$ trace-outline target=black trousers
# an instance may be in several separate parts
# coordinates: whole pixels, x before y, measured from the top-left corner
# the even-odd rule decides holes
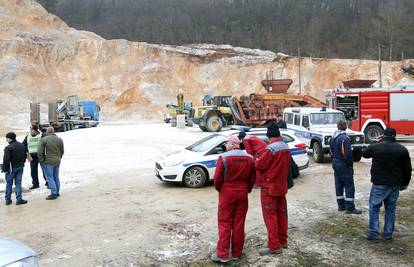
[[[31,154],[32,160],[30,163],[31,173],[32,181],[32,185],[35,186],[39,186],[38,172],[39,160],[38,155],[36,154]],[[44,174],[43,173],[43,177],[46,182],[46,180]]]

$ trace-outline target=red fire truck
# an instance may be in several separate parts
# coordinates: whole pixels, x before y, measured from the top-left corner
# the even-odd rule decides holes
[[[367,143],[372,143],[381,135],[386,127],[390,127],[395,128],[398,134],[410,135],[414,134],[414,86],[399,86],[380,88],[371,88],[375,80],[353,80],[343,82],[344,88],[330,90],[330,102],[332,107],[343,112],[350,125],[351,130],[364,132]]]

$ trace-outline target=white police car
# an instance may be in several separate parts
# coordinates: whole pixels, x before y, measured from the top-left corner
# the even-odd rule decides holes
[[[156,161],[155,174],[161,180],[167,182],[182,182],[185,186],[195,188],[201,187],[209,180],[213,179],[218,157],[223,152],[222,147],[227,137],[231,135],[238,135],[240,131],[231,131],[216,133],[209,136],[180,151],[169,154],[160,160]],[[287,143],[291,151],[293,158],[300,169],[304,169],[308,167],[309,161],[306,151],[306,145],[291,131],[281,129],[281,133],[285,142]],[[246,134],[249,135],[254,135],[268,142],[266,135],[266,130],[262,129],[253,129]]]
[[[297,136],[313,151],[313,157],[316,162],[323,162],[325,154],[329,153],[331,139],[334,133],[337,129],[337,122],[345,119],[343,112],[337,110],[324,108],[304,107],[293,108],[284,108],[284,121],[286,122],[288,129],[294,131]],[[364,139],[365,138],[363,133],[354,131],[347,129],[347,133],[351,140],[351,144],[353,153],[354,161],[358,161],[361,159],[363,150],[366,146]]]
[[[4,237],[0,237],[0,267],[38,267],[38,258],[36,253],[31,249],[25,245],[19,242],[9,238]]]

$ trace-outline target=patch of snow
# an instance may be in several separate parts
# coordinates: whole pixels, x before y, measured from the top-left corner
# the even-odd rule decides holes
[[[162,259],[174,257],[178,255],[178,252],[176,251],[160,251],[159,253],[161,257],[160,260]]]
[[[211,51],[218,50],[232,50],[241,54],[255,55],[260,56],[270,57],[274,57],[277,55],[273,52],[268,50],[255,49],[242,47],[236,47],[229,45],[223,44],[219,45],[211,44],[192,44],[188,46],[190,47],[200,49],[213,50]]]
[[[399,86],[412,85],[414,85],[414,79],[406,78],[408,77],[404,77],[395,85]]]
[[[245,48],[239,47],[234,47],[234,50],[237,52],[247,54],[251,54],[259,56],[266,57],[274,58],[276,55],[274,52],[266,50],[254,49]]]
[[[191,55],[200,56],[204,56],[211,55],[215,53],[215,51],[206,49],[200,49],[183,46],[162,45],[160,45],[154,44],[152,46],[160,49],[169,51],[181,53]]]
[[[62,191],[71,190],[92,183],[99,175],[117,176],[127,172],[145,173],[153,176],[154,162],[169,152],[184,148],[209,134],[200,131],[197,127],[181,130],[173,128],[168,124],[155,124],[147,123],[139,124],[135,122],[110,124],[102,123],[97,128],[81,129],[56,134],[63,139],[65,147],[65,154],[62,160],[60,170],[60,178]],[[30,166],[26,161],[22,184],[24,189],[31,187]],[[40,189],[23,193],[30,199],[30,194],[41,194],[46,195],[49,191],[42,185]],[[4,138],[0,138],[0,162],[3,157],[3,149],[7,144]],[[22,142],[27,132],[18,134],[18,141]],[[44,184],[42,174],[39,166],[39,180]],[[148,142],[148,140],[156,140],[156,144]],[[0,181],[4,181],[4,175],[0,175]],[[188,230],[194,230],[196,226],[191,226]],[[0,187],[0,192],[5,188]]]
[[[275,57],[265,56],[258,56],[244,55],[240,55],[242,56],[238,56],[225,58],[223,58],[218,61],[225,63],[239,63],[252,64],[265,63],[269,63],[273,61]]]

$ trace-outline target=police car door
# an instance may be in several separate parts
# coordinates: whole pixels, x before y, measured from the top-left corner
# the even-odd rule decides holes
[[[225,142],[221,142],[212,149],[207,153],[205,155],[203,158],[202,164],[207,168],[209,175],[210,179],[213,179],[214,177],[214,173],[215,171],[218,158],[220,155],[221,154],[225,152],[225,150],[224,146]]]
[[[303,132],[301,128],[301,115],[300,113],[296,113],[294,112],[291,120],[292,122],[289,126],[288,128],[294,131],[297,137],[299,137],[302,141],[303,137]]]
[[[300,129],[302,134],[301,135],[300,139],[306,144],[309,146],[310,144],[311,139],[310,126],[310,118],[308,114],[302,114]]]

